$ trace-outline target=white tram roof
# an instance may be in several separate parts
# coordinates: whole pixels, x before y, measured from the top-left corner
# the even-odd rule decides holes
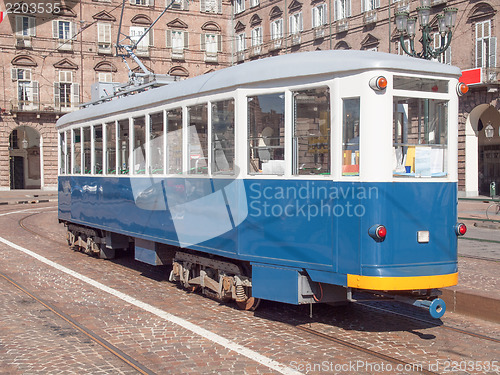
[[[456,67],[436,62],[392,54],[368,51],[348,50],[327,50],[310,52],[294,53],[261,59],[219,70],[210,73],[185,80],[176,82],[138,94],[123,97],[100,104],[91,106],[65,115],[57,121],[56,127],[59,128],[84,121],[94,121],[108,116],[142,108],[151,107],[177,99],[181,99],[233,88],[243,87],[261,82],[329,74],[333,74],[380,69],[394,70],[409,73],[427,73],[458,78],[461,74],[461,70]]]

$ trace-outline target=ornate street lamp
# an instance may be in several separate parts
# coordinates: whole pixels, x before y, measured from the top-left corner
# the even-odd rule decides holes
[[[416,33],[416,26],[417,18],[409,17],[409,12],[396,12],[396,25],[397,29],[400,33],[400,43],[405,53],[413,57],[428,59],[437,58],[440,54],[444,53],[451,43],[452,34],[452,30],[455,24],[458,9],[449,7],[444,9],[444,15],[437,15],[438,27],[441,39],[441,47],[435,49],[432,47],[431,28],[429,24],[430,18],[430,0],[421,0],[421,6],[417,8],[418,18],[422,32],[422,37],[420,41],[423,47],[422,52],[416,53],[414,46],[414,40]],[[407,33],[410,39],[410,52],[404,44],[404,34]]]

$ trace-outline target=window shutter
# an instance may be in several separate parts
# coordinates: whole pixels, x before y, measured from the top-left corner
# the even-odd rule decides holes
[[[200,12],[206,12],[206,1],[204,0],[200,0]]]
[[[154,45],[154,40],[153,35],[154,37],[153,30],[152,28],[148,33],[149,34],[144,37],[147,38],[148,38],[148,45],[151,47],[155,46]],[[147,28],[143,29],[146,30],[146,29]]]
[[[59,22],[57,20],[53,20],[52,23],[53,38],[58,39],[59,37],[59,29],[58,31]]]
[[[303,12],[299,13],[299,31],[302,32],[303,30],[303,13],[301,13]]]
[[[31,70],[29,69],[24,69],[23,72],[24,72],[23,79],[27,81],[31,81]]]
[[[449,64],[451,64],[451,44],[444,53],[444,59],[445,59],[444,63]]]
[[[72,105],[73,107],[78,105],[80,102],[80,85],[77,83],[73,83],[71,87],[72,93]]]
[[[496,37],[493,37],[489,38],[489,53],[490,51],[489,60],[489,67],[491,68],[495,68],[496,66],[496,55],[497,39]]]
[[[289,18],[289,33],[292,34],[294,30],[294,25],[293,27],[294,22],[294,18],[295,17],[291,16]]]
[[[335,0],[334,5],[334,21],[337,21],[339,18],[339,0]]]
[[[58,82],[54,82],[54,102],[56,109],[59,109],[60,107],[60,83]]]
[[[167,30],[166,33],[166,48],[171,48],[172,46],[172,32],[171,30]]]
[[[146,5],[148,5],[154,7],[155,5],[155,0],[146,0]]]
[[[183,31],[184,41],[184,48],[186,48],[186,50],[189,46],[189,34],[186,30],[184,33]]]
[[[375,8],[379,8],[380,6],[380,0],[375,0]]]
[[[206,36],[205,34],[201,34],[200,47],[202,51],[205,51],[206,49],[206,41],[205,43]]]
[[[217,35],[217,44],[218,52],[222,52],[222,35]]]
[[[11,71],[11,77],[12,81],[17,81],[18,77],[18,72],[17,68],[12,68]]]
[[[350,17],[351,15],[351,0],[346,0],[346,17]]]
[[[36,36],[36,20],[34,17],[30,17],[28,18],[29,30],[29,35],[32,36]]]
[[[15,19],[15,33],[18,35],[22,35],[23,27],[23,17],[21,16],[16,16]]]
[[[38,105],[40,101],[39,98],[39,84],[37,81],[33,81],[32,84],[32,98],[33,104]]]
[[[78,32],[77,30],[77,26],[75,22],[70,22],[70,31],[71,29],[70,39],[72,39],[76,36]]]
[[[217,13],[222,14],[222,0],[217,0]]]
[[[481,68],[482,66],[482,52],[483,47],[482,40],[476,40],[476,68]]]

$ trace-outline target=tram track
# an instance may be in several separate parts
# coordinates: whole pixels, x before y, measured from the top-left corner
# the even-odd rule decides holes
[[[296,324],[282,321],[284,324],[311,335],[337,344],[382,360],[395,365],[408,366],[412,366],[412,364],[399,359],[364,347],[320,331],[307,326],[309,324]],[[49,212],[47,211],[42,212],[33,212],[19,219],[18,224],[24,230],[39,237],[62,246],[66,246],[66,241],[59,241],[54,239],[43,233],[31,229],[26,222],[29,218],[39,214]],[[358,302],[354,302],[355,304],[379,311],[385,313],[393,314],[409,320],[425,323],[431,326],[435,326],[435,322],[431,322],[427,320],[407,315],[368,304]],[[443,329],[457,333],[496,343],[500,343],[500,339],[493,338],[482,334],[446,325],[441,325]],[[260,311],[259,316],[274,320],[277,318],[271,312],[264,312]],[[426,374],[435,374],[437,373],[420,368],[419,372]],[[109,351],[113,353],[113,347],[110,347]],[[178,287],[172,284],[171,287]],[[0,274],[4,279],[4,275]],[[102,346],[104,344],[98,343]]]
[[[54,315],[67,323],[79,332],[95,343],[99,345],[121,361],[141,374],[146,375],[153,375],[157,374],[128,355],[102,337],[80,323],[71,316],[65,313],[29,290],[13,279],[1,272],[0,273],[0,277],[25,294],[30,298],[38,303],[48,310]],[[24,221],[34,216],[42,213],[46,213],[51,211],[43,211],[31,213],[18,220],[18,225],[24,230],[32,234],[59,245],[65,246],[65,242],[55,240],[46,235],[40,233],[28,228]]]

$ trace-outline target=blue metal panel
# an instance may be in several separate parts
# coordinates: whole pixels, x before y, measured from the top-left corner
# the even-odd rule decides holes
[[[252,297],[293,304],[298,304],[298,295],[299,291],[298,287],[299,269],[278,267],[269,265],[256,264],[252,264]]]
[[[59,181],[59,218],[152,241],[176,245],[232,258],[307,270],[315,281],[327,280],[344,286],[345,274],[359,274],[369,276],[422,276],[455,273],[457,268],[457,241],[454,229],[456,221],[456,183],[427,183],[417,182],[375,183],[293,180],[268,180],[264,179],[230,180],[199,178],[179,178],[60,176]],[[368,229],[375,224],[386,225],[388,233],[385,241],[377,243],[368,235]],[[430,243],[417,243],[418,230],[429,230]]]

